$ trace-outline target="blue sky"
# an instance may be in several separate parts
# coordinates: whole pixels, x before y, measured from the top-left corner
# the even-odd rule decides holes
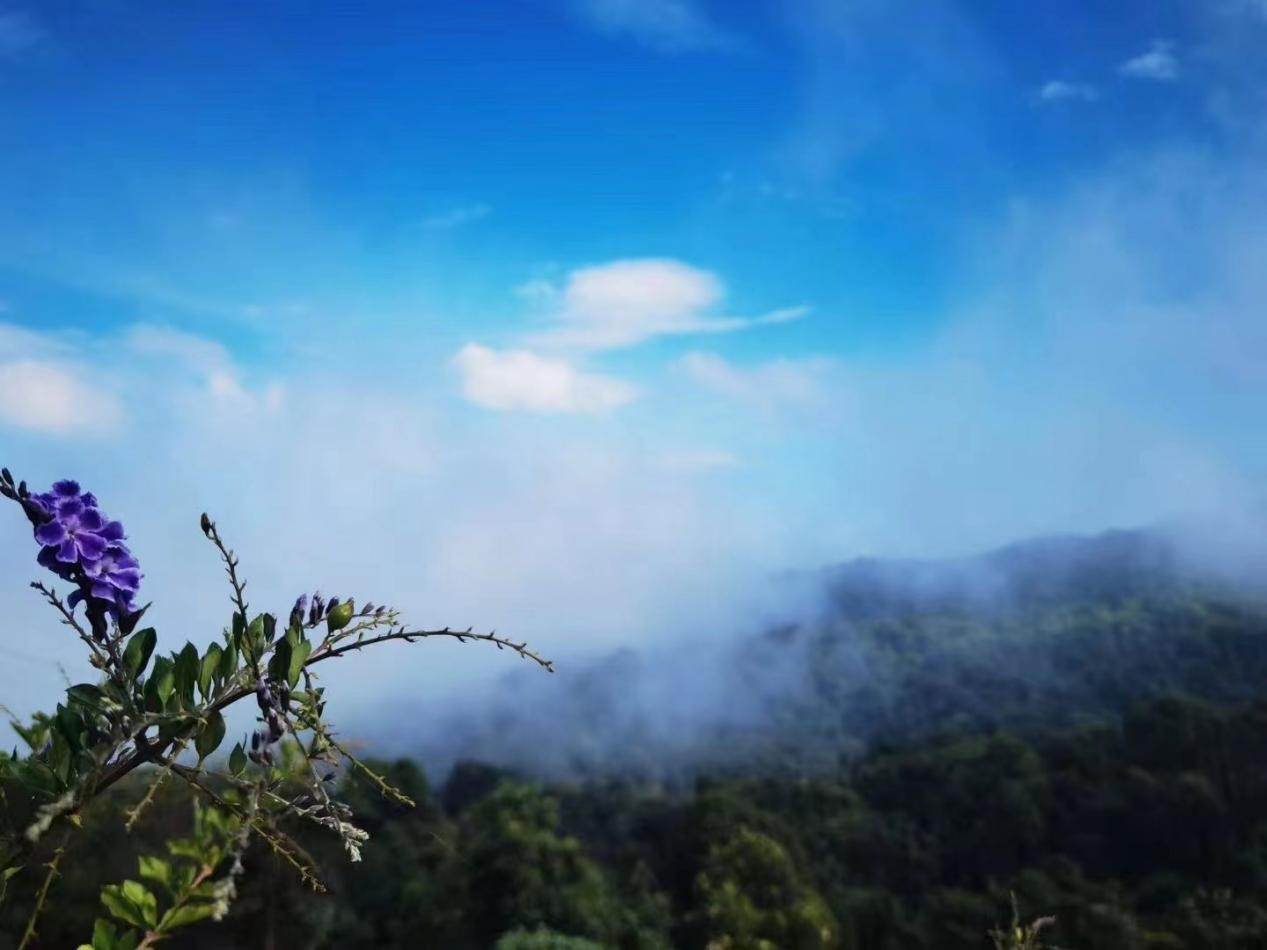
[[[558,650],[625,642],[674,625],[731,626],[752,577],[866,553],[942,554],[969,551],[1031,533],[1141,524],[1194,513],[1228,517],[1261,507],[1267,401],[1267,6],[1260,0],[1014,3],[1009,0],[530,0],[145,4],[128,0],[0,0],[0,457],[35,484],[77,475],[129,526],[162,620],[218,618],[221,592],[195,529],[198,511],[211,509],[257,574],[260,594],[284,602],[304,587],[352,585],[434,622],[472,623],[525,633]],[[29,553],[16,543],[0,554],[5,577],[22,577]]]

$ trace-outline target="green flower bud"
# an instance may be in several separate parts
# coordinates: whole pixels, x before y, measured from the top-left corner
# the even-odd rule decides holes
[[[347,626],[350,622],[355,611],[354,601],[350,599],[345,602],[341,602],[334,606],[330,607],[327,613],[327,626],[328,632],[333,633]]]

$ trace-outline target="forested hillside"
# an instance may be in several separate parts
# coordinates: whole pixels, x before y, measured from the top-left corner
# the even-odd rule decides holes
[[[697,646],[686,632],[662,646],[626,650],[587,662],[564,664],[566,689],[532,676],[515,675],[441,718],[408,751],[445,768],[454,757],[473,757],[516,767],[532,774],[571,778],[620,775],[670,783],[716,772],[824,774],[877,739],[904,740],[948,730],[1006,727],[1028,734],[1122,713],[1137,700],[1176,691],[1219,702],[1250,702],[1267,683],[1267,601],[1242,577],[1192,561],[1169,535],[1158,532],[1114,532],[1091,538],[1041,539],[971,558],[946,561],[858,561],[823,571],[804,586],[817,593],[797,610],[804,618]]]
[[[255,845],[241,894],[227,922],[194,929],[181,946],[264,948],[667,948],[983,948],[990,928],[1007,920],[1013,893],[1026,917],[1055,915],[1050,942],[1074,950],[1247,950],[1267,945],[1267,615],[1254,596],[1183,567],[1152,535],[1113,535],[1087,541],[1044,542],[950,565],[860,562],[824,572],[827,605],[817,618],[739,641],[726,658],[742,716],[683,725],[680,736],[630,714],[621,703],[656,666],[633,654],[596,664],[574,683],[560,675],[557,699],[510,730],[508,712],[469,732],[476,754],[443,771],[424,758],[381,764],[388,778],[419,802],[415,810],[384,800],[363,778],[350,781],[346,793],[371,837],[361,864],[345,865],[327,842],[311,840],[333,898],[307,894],[289,868]],[[168,788],[129,837],[120,816],[140,788],[127,785],[91,813],[42,928],[42,947],[73,947],[90,933],[99,885],[135,875],[135,854],[154,850],[189,824],[188,794]],[[0,948],[15,946],[38,880],[20,876],[0,913]]]

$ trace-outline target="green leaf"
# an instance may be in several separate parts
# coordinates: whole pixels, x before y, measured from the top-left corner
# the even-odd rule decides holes
[[[223,650],[218,644],[212,643],[201,662],[199,678],[199,693],[206,700],[211,694],[211,687],[219,668]]]
[[[246,640],[250,648],[251,655],[257,658],[261,656],[265,642],[264,615],[261,614],[252,619],[247,629]]]
[[[240,613],[233,614],[231,642],[237,650],[241,651],[243,648],[243,642],[246,629],[246,621],[244,616]]]
[[[165,860],[154,856],[142,855],[139,859],[139,872],[142,877],[155,881],[170,889],[171,873],[171,865]]]
[[[22,866],[13,866],[3,869],[0,873],[0,903],[2,903],[9,879],[22,870]]]
[[[290,667],[292,649],[291,645],[287,640],[283,639],[276,644],[268,666],[268,671],[271,678],[278,681],[287,675]]]
[[[265,643],[272,643],[276,635],[276,618],[273,614],[263,614],[263,633]]]
[[[306,640],[302,640],[293,648],[287,675],[287,682],[292,688],[298,683],[304,665],[312,651],[312,644]]]
[[[190,925],[209,918],[214,915],[216,907],[215,903],[192,903],[170,909],[162,918],[157,929],[165,933],[178,928]]]
[[[102,691],[98,686],[91,684],[78,684],[67,688],[67,695],[70,701],[79,704],[97,712],[105,712],[102,700],[103,696]]]
[[[116,927],[109,919],[99,918],[95,921],[93,932],[93,940],[90,950],[114,950],[115,944]]]
[[[221,654],[217,674],[220,682],[227,682],[237,671],[239,652],[236,646],[231,641]]]
[[[122,896],[136,906],[141,913],[145,925],[152,927],[157,924],[157,901],[153,893],[140,882],[129,880],[125,880],[122,885]]]
[[[145,628],[132,635],[128,641],[123,654],[123,664],[126,672],[131,679],[136,679],[144,670],[154,650],[157,639],[156,631],[152,628]]]
[[[140,927],[145,927],[146,923],[142,911],[135,904],[123,895],[122,888],[118,885],[111,884],[103,887],[100,896],[101,902],[113,916],[129,924]]]
[[[176,658],[174,668],[174,680],[176,692],[187,706],[192,707],[194,703],[194,690],[199,678],[201,661],[197,648],[188,641]]]
[[[195,746],[200,759],[205,759],[215,751],[223,740],[226,728],[223,716],[218,711],[211,714],[209,718],[200,727],[195,739]]]
[[[157,712],[163,712],[166,705],[174,690],[173,663],[168,657],[155,658],[153,670],[144,688],[146,711]]]
[[[229,769],[232,774],[236,776],[241,774],[245,770],[247,763],[247,757],[241,743],[237,743],[231,753],[229,760]]]

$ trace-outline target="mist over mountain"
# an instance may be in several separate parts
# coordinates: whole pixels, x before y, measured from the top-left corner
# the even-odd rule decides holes
[[[1021,731],[1063,726],[1122,711],[1139,700],[1176,691],[1219,701],[1249,700],[1267,679],[1267,600],[1251,581],[1257,561],[1246,554],[1220,560],[1205,555],[1176,529],[1153,529],[1031,539],[972,557],[938,560],[860,559],[783,579],[807,601],[788,600],[783,619],[728,636],[688,635],[590,657],[564,658],[554,678],[517,670],[456,704],[401,707],[391,718],[417,725],[392,741],[399,751],[419,755],[437,775],[461,758],[477,759],[551,778],[618,776],[670,782],[704,772],[823,773],[880,742],[955,730],[1003,727]]]

